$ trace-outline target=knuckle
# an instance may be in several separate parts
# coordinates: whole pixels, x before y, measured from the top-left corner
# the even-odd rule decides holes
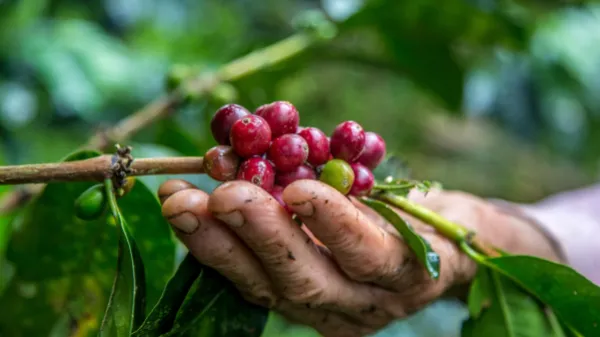
[[[362,282],[380,281],[396,274],[402,269],[406,261],[398,238],[383,232],[385,236],[381,246],[376,249],[362,250],[358,250],[346,261],[342,265],[343,270],[351,279]]]
[[[438,297],[437,291],[433,289],[435,286],[428,282],[419,282],[418,284],[414,284],[399,291],[390,296],[383,298],[380,303],[383,310],[395,320],[406,318],[418,311]]]
[[[356,281],[363,282],[376,281],[391,273],[391,269],[383,259],[371,260],[364,261],[364,259],[361,261],[358,260],[353,263],[343,267],[346,274],[352,279]]]
[[[213,269],[234,273],[238,272],[239,268],[232,254],[216,254],[212,251],[207,249],[203,251],[203,259],[207,261]],[[238,248],[233,245],[224,246],[223,252],[224,251],[232,252]]]
[[[326,288],[324,284],[322,284],[314,279],[305,279],[304,281],[298,282],[293,286],[287,286],[282,289],[282,297],[286,300],[297,305],[305,305],[310,308],[318,307],[326,303]]]
[[[254,251],[261,259],[265,265],[272,266],[280,266],[290,262],[295,257],[288,247],[289,246],[282,237],[280,233],[269,228],[261,228],[261,234],[262,242],[258,245],[253,246]]]
[[[432,282],[425,282],[417,287],[413,288],[410,294],[406,294],[403,296],[404,306],[404,315],[408,316],[420,310],[427,305],[441,296],[446,288],[444,285]]]
[[[378,330],[384,327],[397,318],[393,312],[385,308],[378,304],[376,305],[373,304],[368,307],[366,307],[359,311],[358,315],[356,315],[356,319],[360,322],[362,326]]]

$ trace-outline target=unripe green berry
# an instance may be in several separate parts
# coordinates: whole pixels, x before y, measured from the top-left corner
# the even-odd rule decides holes
[[[85,191],[76,199],[74,204],[75,208],[75,215],[82,220],[93,220],[98,218],[105,210],[107,206],[107,200],[103,184],[98,184],[91,187]]]
[[[355,177],[353,171],[351,167],[348,163],[343,160],[339,159],[334,159],[329,161],[323,166],[321,174],[319,180],[331,186],[337,190],[341,193],[345,195],[349,193],[354,182]]]

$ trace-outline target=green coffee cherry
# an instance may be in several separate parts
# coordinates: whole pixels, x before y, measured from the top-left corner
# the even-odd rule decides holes
[[[91,187],[85,191],[76,199],[75,204],[75,213],[77,217],[83,220],[87,220],[87,221],[96,219],[103,213],[107,206],[107,200],[103,184],[98,184]]]
[[[349,193],[354,182],[355,176],[353,171],[351,167],[348,163],[343,160],[339,159],[334,159],[327,162],[322,169],[322,171],[319,180],[331,186],[337,190],[341,193],[345,195]]]

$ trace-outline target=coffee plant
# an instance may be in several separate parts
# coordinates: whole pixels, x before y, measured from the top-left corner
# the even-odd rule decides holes
[[[358,121],[342,121],[329,135],[315,126],[300,125],[301,117],[293,103],[284,101],[266,102],[252,111],[231,101],[215,112],[209,125],[216,145],[199,156],[134,157],[131,146],[122,146],[133,134],[189,102],[226,88],[228,82],[273,65],[333,36],[336,28],[325,20],[317,21],[298,34],[232,62],[216,72],[200,74],[177,67],[167,78],[167,94],[112,128],[92,137],[88,143],[59,163],[0,167],[0,183],[6,184],[45,183],[43,187],[29,187],[14,198],[34,198],[25,210],[12,210],[13,231],[5,252],[12,268],[7,279],[0,280],[3,312],[0,319],[7,336],[40,336],[48,334],[47,326],[52,336],[280,336],[285,334],[285,323],[278,315],[244,301],[229,281],[207,266],[202,265],[178,246],[161,214],[159,202],[170,191],[155,191],[137,177],[170,174],[207,175],[216,181],[246,180],[266,190],[295,218],[283,200],[282,190],[298,179],[317,179],[333,187],[341,194],[357,198],[392,224],[433,279],[440,278],[440,258],[431,247],[395,209],[399,209],[431,226],[459,246],[461,250],[479,265],[478,273],[471,285],[467,301],[470,317],[462,324],[462,336],[600,336],[600,288],[567,266],[530,256],[511,255],[479,239],[477,234],[410,201],[407,196],[412,189],[426,191],[437,183],[412,180],[399,169],[397,156],[387,154],[385,140],[374,131],[365,131]],[[48,315],[35,316],[43,312],[55,312],[55,321],[44,320]],[[36,272],[40,267],[53,272],[41,278]],[[17,323],[14,317],[28,317]],[[70,264],[58,263],[68,257]],[[56,312],[57,307],[65,308],[64,312]]]

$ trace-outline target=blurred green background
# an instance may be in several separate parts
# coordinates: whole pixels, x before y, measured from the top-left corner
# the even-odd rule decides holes
[[[408,1],[312,0],[218,1],[214,0],[84,1],[0,0],[0,132],[5,163],[29,163],[59,160],[97,130],[123,118],[163,92],[163,76],[172,65],[181,63],[212,69],[250,51],[272,43],[293,33],[292,19],[303,10],[321,7],[340,24],[340,35],[333,42],[319,46],[282,65],[235,82],[239,102],[251,109],[278,98],[292,101],[301,112],[301,123],[319,126],[329,133],[338,121],[354,119],[385,136],[390,150],[404,157],[417,178],[439,179],[448,188],[459,188],[485,196],[500,197],[518,201],[533,201],[554,192],[587,184],[597,179],[600,138],[600,57],[600,6],[578,2],[546,1],[454,0],[449,1],[421,0]],[[198,155],[211,144],[205,122],[222,102],[204,100],[179,111],[173,120],[197,143]],[[172,138],[164,136],[164,122],[140,134],[135,140],[173,146]]]
[[[385,136],[389,150],[404,158],[416,178],[440,180],[446,188],[461,189],[486,197],[498,197],[520,202],[533,202],[556,192],[595,183],[598,176],[600,160],[600,5],[580,1],[452,0],[372,1],[352,0],[146,0],[119,1],[115,0],[0,0],[0,164],[16,164],[58,161],[104,127],[108,127],[164,93],[164,76],[174,64],[186,64],[210,71],[235,58],[294,34],[293,18],[307,9],[321,8],[339,25],[339,36],[284,63],[232,83],[237,95],[234,101],[251,109],[274,100],[290,100],[301,112],[301,124],[318,126],[328,133],[342,120],[352,119]],[[132,142],[138,157],[175,154],[200,155],[213,144],[207,124],[212,114],[224,101],[217,96],[196,101],[135,136]],[[189,178],[208,189],[215,185],[204,177]],[[154,189],[162,179],[149,177],[144,179]],[[424,314],[416,318],[431,326],[432,319]]]

